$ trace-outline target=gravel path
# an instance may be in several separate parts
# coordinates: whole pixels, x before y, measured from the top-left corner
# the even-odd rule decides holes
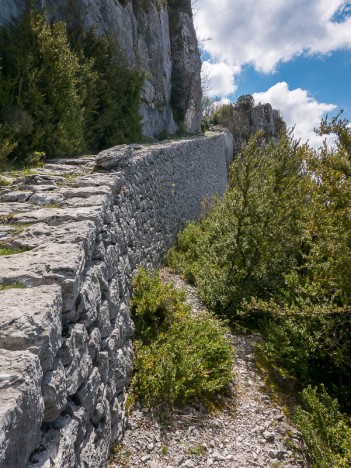
[[[259,336],[239,336],[230,334],[230,338],[235,355],[234,378],[230,396],[221,399],[222,409],[209,414],[201,407],[192,406],[170,416],[158,417],[139,406],[135,407],[129,418],[129,425],[122,443],[110,466],[112,468],[142,467],[157,468],[189,467],[197,468],[210,466],[227,468],[262,467],[308,467],[300,448],[301,444],[298,432],[289,424],[283,411],[265,392],[265,387],[255,365],[254,345]],[[163,270],[162,275],[166,280],[172,280],[177,286],[186,290],[187,300],[192,306],[194,314],[205,309],[196,294],[196,289],[185,283],[177,276]]]

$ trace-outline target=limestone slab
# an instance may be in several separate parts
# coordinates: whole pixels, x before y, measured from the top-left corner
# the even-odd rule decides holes
[[[82,273],[85,263],[85,255],[82,245],[72,244],[49,244],[42,247],[26,252],[14,255],[0,256],[0,284],[8,284],[19,283],[23,285],[33,287],[45,284],[58,284],[61,286],[64,305],[64,310],[70,310],[75,306],[75,302],[78,296]]]
[[[44,286],[25,289],[11,289],[0,292],[0,347],[12,351],[21,351],[28,350],[38,356],[44,373],[52,367],[54,359],[61,344],[62,322],[61,324],[62,310],[62,304],[61,289],[57,284],[50,286]]]
[[[40,427],[42,422],[44,405],[41,395],[41,386],[42,372],[38,357],[27,351],[14,351],[0,350],[0,468],[19,467],[24,467],[29,456],[40,440]]]

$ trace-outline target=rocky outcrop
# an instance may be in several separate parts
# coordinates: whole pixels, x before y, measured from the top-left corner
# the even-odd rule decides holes
[[[45,7],[49,18],[64,19],[71,25],[83,22],[86,28],[92,27],[113,37],[116,43],[116,49],[121,51],[128,65],[142,70],[145,76],[140,113],[143,120],[144,134],[149,137],[154,137],[165,131],[174,133],[181,122],[184,122],[185,129],[190,132],[196,132],[200,129],[201,111],[201,83],[200,76],[201,64],[190,4],[190,0],[180,2],[159,0],[62,0],[38,0],[37,5]],[[0,6],[0,24],[9,23],[12,17],[20,16],[26,9],[27,0],[2,0]]]
[[[140,264],[150,268],[158,266],[184,223],[200,216],[203,198],[224,192],[227,180],[227,165],[232,157],[232,138],[226,132],[202,137],[146,146],[138,145],[122,146],[106,150],[96,157],[56,161],[15,181],[10,188],[3,188],[1,192],[0,215],[2,223],[0,234],[2,244],[14,250],[12,255],[0,255],[0,394],[0,468],[23,467],[98,468],[106,467],[109,450],[122,436],[126,421],[124,407],[127,387],[131,379],[133,354],[132,342],[133,328],[129,306],[132,274]]]
[[[278,110],[273,109],[269,103],[256,105],[250,109],[246,109],[234,104],[226,104],[218,108],[209,108],[207,111],[206,119],[227,128],[233,136],[234,142],[234,153],[238,153],[244,144],[251,136],[259,131],[263,131],[263,139],[266,141],[278,139],[281,131],[286,125],[281,116]]]

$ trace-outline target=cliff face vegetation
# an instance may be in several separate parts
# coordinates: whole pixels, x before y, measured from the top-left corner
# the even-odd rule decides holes
[[[17,0],[17,1],[4,0],[0,6],[0,24],[11,25],[13,18],[18,18],[26,11],[35,7],[45,8],[45,15],[49,21],[61,20],[67,23],[69,29],[77,30],[82,27],[86,31],[94,30],[97,36],[107,36],[113,44],[114,54],[123,59],[125,66],[142,74],[144,79],[140,95],[141,100],[139,112],[142,119],[143,134],[152,138],[163,132],[173,133],[180,127],[190,132],[199,131],[201,115],[201,96],[200,73],[201,66],[197,41],[192,18],[190,0],[180,2],[169,2],[161,0],[119,0],[65,0],[58,2],[52,0],[36,1]],[[179,98],[176,104],[172,95]]]
[[[237,102],[216,106],[212,104],[205,108],[202,125],[206,128],[215,125],[219,125],[225,127],[232,133],[234,140],[234,153],[238,153],[251,136],[262,130],[261,138],[267,142],[272,139],[277,141],[282,131],[286,126],[278,110],[272,108],[269,103],[255,105],[252,95],[243,95],[238,98]]]
[[[109,146],[140,140],[142,134],[139,114],[140,92],[143,80],[142,74],[128,67],[114,51],[112,40],[96,34],[93,30],[86,32],[82,29],[68,30],[65,22],[55,22],[48,24],[43,13],[34,11],[15,21],[11,27],[3,27],[0,31],[1,80],[0,85],[0,126],[3,139],[1,146],[2,162],[6,163],[6,156],[30,164],[41,156],[54,157],[78,154],[85,150],[99,150]]]

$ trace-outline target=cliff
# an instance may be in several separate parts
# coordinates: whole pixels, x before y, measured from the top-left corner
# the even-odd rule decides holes
[[[234,142],[234,153],[238,153],[241,149],[243,145],[251,136],[259,131],[263,131],[263,138],[267,140],[279,138],[280,132],[286,125],[280,115],[278,110],[273,109],[269,103],[268,103],[246,108],[233,104],[227,104],[217,108],[207,109],[206,118],[210,124],[219,125],[228,129],[233,136]]]
[[[125,412],[126,388],[131,379],[133,353],[132,346],[133,328],[129,306],[132,273],[141,265],[151,268],[157,267],[187,221],[200,218],[203,198],[225,193],[227,179],[227,167],[232,158],[232,138],[228,132],[154,145],[125,145],[104,151],[96,157],[56,161],[16,180],[0,192],[0,237],[3,246],[14,249],[13,254],[0,257],[0,468],[19,467],[106,468],[109,450],[122,436],[126,421]]]
[[[41,0],[36,2],[38,6],[45,7],[49,19],[66,20],[71,27],[78,23],[83,23],[86,29],[93,27],[98,31],[110,35],[116,43],[116,50],[121,51],[129,66],[143,71],[145,78],[140,111],[143,121],[144,134],[149,137],[154,137],[165,131],[173,134],[181,124],[191,133],[199,131],[201,118],[201,81],[200,76],[201,64],[190,4],[190,0],[184,0],[180,2],[159,0],[63,0],[59,2],[52,0]],[[26,11],[28,0],[2,0],[0,7],[0,24],[11,23],[12,18],[18,17]]]

